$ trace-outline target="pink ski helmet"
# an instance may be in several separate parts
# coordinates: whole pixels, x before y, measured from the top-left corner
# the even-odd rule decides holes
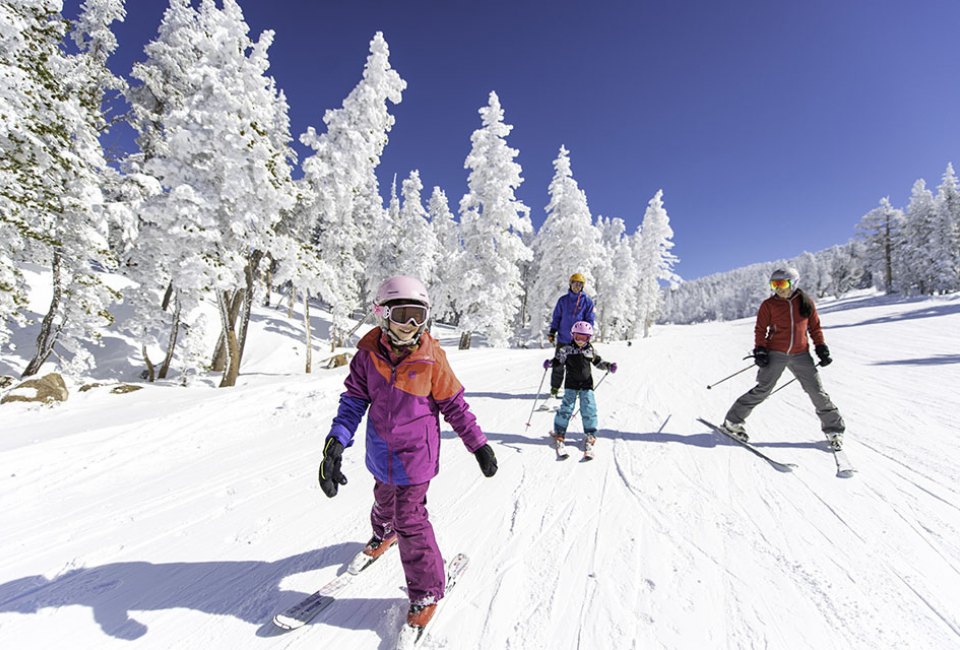
[[[416,345],[424,332],[429,318],[429,298],[426,288],[418,279],[407,276],[393,276],[383,281],[378,289],[373,307],[373,311],[377,319],[377,324],[395,346],[407,346]],[[410,339],[405,340],[398,338],[390,328],[390,321],[402,324],[412,321],[418,328],[415,335]]]
[[[426,288],[419,279],[407,276],[393,276],[383,281],[378,289],[375,301],[375,305],[383,305],[390,301],[400,300],[417,302],[429,307],[430,303]]]
[[[579,321],[574,323],[571,329],[571,335],[579,334],[589,336],[587,337],[592,337],[594,332],[593,327],[589,322],[585,321]]]

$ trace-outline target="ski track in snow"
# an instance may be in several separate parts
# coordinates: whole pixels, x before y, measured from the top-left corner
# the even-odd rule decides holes
[[[799,466],[785,475],[698,423],[697,416],[716,421],[754,379],[750,371],[707,391],[704,386],[750,362],[740,360],[752,346],[752,320],[655,329],[653,337],[627,345],[597,343],[601,354],[621,368],[597,389],[600,428],[595,460],[583,464],[580,415],[569,424],[570,459],[558,462],[547,436],[555,414],[531,410],[548,350],[447,349],[450,361],[499,459],[499,473],[489,480],[443,422],[441,472],[431,485],[427,506],[445,557],[465,551],[471,562],[423,647],[540,649],[638,648],[943,648],[960,646],[960,459],[952,417],[960,410],[960,380],[949,354],[960,326],[960,297],[898,302],[861,297],[822,306],[823,320],[836,363],[822,371],[823,383],[848,422],[847,451],[859,473],[838,480],[812,407],[795,383],[772,397],[749,418],[750,439],[776,459]],[[391,648],[407,608],[398,553],[391,553],[350,584],[321,618],[295,632],[281,633],[270,625],[271,616],[339,574],[368,537],[372,481],[364,466],[362,430],[343,458],[349,482],[334,500],[321,495],[314,475],[346,372],[344,368],[304,376],[272,359],[271,349],[291,349],[284,327],[267,336],[254,330],[248,344],[256,364],[233,390],[153,386],[120,398],[93,390],[54,408],[0,406],[0,527],[0,647],[309,648]],[[267,310],[252,326],[266,328],[283,314]]]

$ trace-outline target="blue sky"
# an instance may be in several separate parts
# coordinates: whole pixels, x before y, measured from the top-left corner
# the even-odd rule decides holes
[[[458,0],[239,0],[252,33],[275,29],[271,72],[288,97],[294,140],[310,125],[321,131],[324,110],[337,107],[359,80],[373,33],[382,30],[390,47],[392,65],[408,83],[380,169],[381,191],[388,192],[390,180],[419,168],[427,193],[435,184],[445,189],[454,210],[466,188],[465,158],[490,90],[497,91],[513,132],[507,142],[518,150],[525,182],[518,192],[538,228],[543,220],[553,162],[562,143],[570,150],[573,170],[594,215],[624,217],[631,233],[641,220],[648,200],[661,188],[675,234],[677,271],[686,279],[844,243],[853,236],[855,223],[885,195],[902,208],[917,177],[936,187],[948,162],[960,163],[960,58],[956,44],[960,23],[960,3],[953,0],[682,1]],[[111,64],[125,76],[156,32],[166,1],[127,0],[127,21],[115,28],[121,47]],[[65,0],[65,15],[75,17],[79,0]],[[130,141],[120,133],[114,136],[122,148]]]

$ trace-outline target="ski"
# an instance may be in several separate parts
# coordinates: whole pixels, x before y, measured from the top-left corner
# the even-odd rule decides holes
[[[555,449],[558,461],[569,459],[569,454],[566,450],[564,438],[556,436],[552,431],[548,434],[553,443],[552,445]]]
[[[838,446],[832,441],[828,440],[828,447],[833,454],[837,469],[836,477],[841,478],[851,478],[857,471],[850,461],[842,447]]]
[[[285,630],[293,630],[303,626],[315,618],[336,600],[336,595],[352,582],[357,575],[366,569],[382,555],[377,558],[371,558],[360,551],[352,560],[346,573],[341,574],[313,593],[274,616],[273,623],[279,628]]]
[[[422,627],[416,627],[405,623],[401,629],[397,644],[397,650],[412,650],[421,646],[440,614],[443,606],[447,601],[451,592],[468,565],[469,559],[465,554],[459,552],[450,562],[447,567],[445,596],[438,604],[431,619]]]
[[[784,472],[791,472],[798,466],[791,463],[783,463],[773,459],[748,442],[742,440],[731,434],[721,427],[714,424],[702,418],[697,418],[699,422],[709,427],[716,432],[746,448],[754,454],[768,462],[773,467],[779,471]]]

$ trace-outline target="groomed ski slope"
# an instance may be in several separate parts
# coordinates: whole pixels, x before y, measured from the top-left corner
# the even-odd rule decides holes
[[[820,305],[835,363],[822,371],[823,381],[848,422],[847,452],[859,471],[852,479],[838,479],[808,399],[796,383],[773,396],[748,422],[752,440],[774,458],[800,466],[786,475],[695,422],[699,415],[718,422],[733,399],[752,385],[752,370],[707,391],[705,386],[749,364],[741,359],[752,347],[752,320],[662,328],[635,344],[598,344],[599,353],[620,366],[597,390],[601,430],[595,461],[580,464],[578,451],[559,463],[545,438],[554,415],[537,411],[526,429],[546,350],[455,350],[453,333],[444,335],[449,357],[499,458],[499,474],[486,480],[454,434],[445,428],[440,475],[431,486],[428,507],[445,555],[466,552],[472,560],[425,647],[542,649],[719,648],[960,648],[960,371],[960,296],[910,301],[860,296]],[[318,622],[282,635],[269,624],[272,615],[338,574],[368,536],[372,480],[363,465],[363,435],[345,455],[346,485],[334,500],[322,496],[314,477],[346,368],[300,375],[299,318],[264,309],[256,314],[240,386],[229,390],[153,385],[121,397],[99,389],[72,393],[68,403],[51,408],[9,403],[0,410],[0,648],[392,648],[406,608],[399,557],[393,553],[357,579]],[[580,444],[578,417],[568,439]]]

